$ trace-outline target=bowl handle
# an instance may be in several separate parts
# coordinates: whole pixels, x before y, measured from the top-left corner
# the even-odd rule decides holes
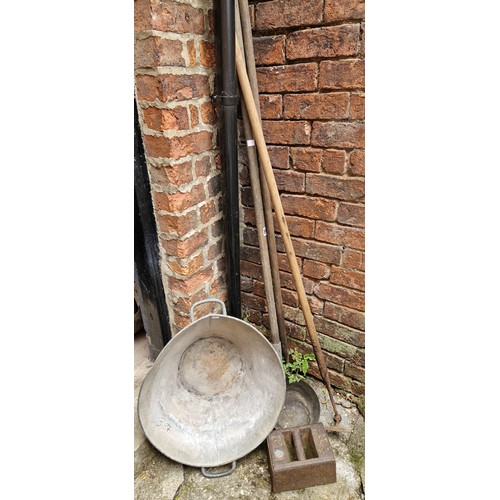
[[[207,468],[203,467],[201,467],[201,471],[204,476],[208,478],[217,478],[226,476],[231,474],[235,470],[236,466],[236,461],[233,461],[230,468],[222,472],[216,473],[211,473],[207,471]]]
[[[222,309],[222,315],[227,315],[226,308],[224,303],[222,300],[213,298],[209,298],[209,299],[202,300],[197,302],[191,306],[190,311],[190,316],[191,322],[194,322],[194,308],[201,304],[213,302],[218,303],[221,305]]]

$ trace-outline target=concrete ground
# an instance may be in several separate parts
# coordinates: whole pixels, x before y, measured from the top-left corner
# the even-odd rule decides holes
[[[204,477],[199,469],[183,465],[172,461],[153,448],[145,438],[139,425],[135,406],[135,433],[134,437],[135,453],[135,500],[188,500],[263,499],[290,500],[294,499],[317,500],[353,500],[364,499],[364,419],[354,404],[346,398],[337,395],[336,401],[342,418],[341,426],[350,430],[345,433],[327,433],[336,460],[337,476],[337,483],[278,493],[272,493],[267,456],[267,446],[265,441],[253,452],[237,461],[236,470],[230,475],[222,478],[210,479]],[[153,364],[148,356],[147,340],[144,334],[138,334],[135,338],[135,405],[142,381]],[[333,425],[333,413],[325,387],[321,382],[313,378],[308,378],[308,382],[317,393],[321,408],[320,422],[326,425]]]

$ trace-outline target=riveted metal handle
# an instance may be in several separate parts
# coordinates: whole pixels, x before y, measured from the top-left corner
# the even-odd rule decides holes
[[[217,473],[214,473],[208,472],[207,468],[203,467],[201,467],[202,474],[206,477],[209,478],[217,478],[226,476],[231,474],[235,470],[236,466],[236,461],[231,462],[231,466],[228,470]]]
[[[197,302],[191,306],[190,311],[190,316],[191,322],[194,322],[194,308],[202,304],[213,302],[218,303],[221,305],[222,309],[222,315],[227,315],[226,308],[224,303],[222,300],[213,298],[209,298],[209,299],[202,300]]]

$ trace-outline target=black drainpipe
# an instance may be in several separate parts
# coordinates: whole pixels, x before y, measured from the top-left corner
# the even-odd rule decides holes
[[[217,58],[216,99],[219,106],[220,124],[219,134],[223,168],[225,173],[225,208],[224,213],[227,262],[227,275],[229,304],[228,313],[234,317],[241,318],[240,269],[239,207],[239,192],[237,146],[237,106],[238,102],[235,57],[235,11],[234,0],[214,0],[216,52]]]

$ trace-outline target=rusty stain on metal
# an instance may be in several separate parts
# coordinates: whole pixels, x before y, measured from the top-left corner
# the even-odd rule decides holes
[[[334,455],[324,427],[322,423],[275,430],[268,436],[267,441],[269,464],[272,486],[272,491],[275,493],[331,483],[336,482],[336,464]]]

